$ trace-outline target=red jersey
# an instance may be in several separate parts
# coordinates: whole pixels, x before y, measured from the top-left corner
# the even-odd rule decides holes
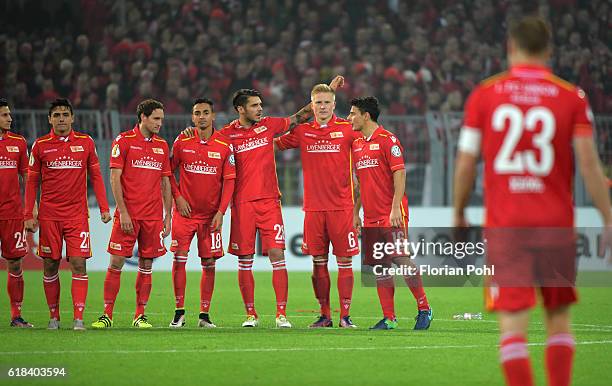
[[[122,169],[121,182],[125,204],[131,218],[137,220],[158,220],[163,219],[163,204],[161,186],[161,180],[163,176],[171,176],[168,144],[165,140],[155,134],[148,139],[143,136],[137,124],[133,129],[122,133],[114,140],[111,153],[110,168]],[[118,207],[114,216],[120,216]]]
[[[266,117],[248,128],[240,125],[239,120],[234,121],[224,127],[220,132],[231,140],[234,150],[236,162],[236,185],[233,199],[235,203],[253,201],[266,198],[279,198],[281,194],[279,190],[273,147],[273,141],[274,137],[288,130],[290,122],[288,118]]]
[[[23,219],[23,211],[19,180],[19,174],[24,175],[27,173],[28,164],[27,145],[25,138],[19,135],[7,131],[4,135],[0,135],[0,220],[19,219]]]
[[[303,211],[323,211],[349,209],[354,207],[351,153],[351,146],[354,140],[361,135],[357,132],[353,131],[352,126],[347,120],[338,118],[334,115],[326,125],[319,125],[316,121],[299,125],[290,132],[274,140],[280,150],[300,147],[304,179],[304,196]]]
[[[459,143],[460,150],[479,155],[481,146],[485,169],[485,188],[486,225],[491,227],[514,226],[573,226],[573,198],[572,194],[574,162],[572,146],[573,139],[578,136],[592,136],[592,114],[584,91],[552,74],[547,67],[522,65],[513,67],[508,71],[482,82],[471,94],[466,104],[464,122]]]
[[[38,219],[55,221],[88,218],[87,186],[88,174],[97,198],[101,213],[110,211],[109,209],[97,154],[93,139],[88,135],[72,131],[65,137],[57,136],[52,129],[50,133],[35,140],[30,157],[28,179],[25,198],[25,218],[30,220],[40,180],[41,189]]]
[[[173,145],[171,163],[172,171],[179,170],[179,187],[180,195],[187,200],[191,208],[191,219],[211,219],[219,209],[224,179],[236,179],[234,152],[230,140],[215,130],[207,141],[199,138],[199,131],[195,128],[195,136],[187,137],[182,134],[178,136]],[[176,214],[181,214],[175,210]]]
[[[394,191],[393,173],[404,168],[403,148],[398,139],[380,125],[369,138],[361,137],[354,141],[352,146],[353,160],[360,185],[360,190],[365,222],[388,220],[391,213]],[[408,218],[408,204],[406,195],[403,196],[401,204],[402,214]]]

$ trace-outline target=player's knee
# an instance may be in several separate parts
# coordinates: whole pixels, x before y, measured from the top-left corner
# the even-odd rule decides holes
[[[324,255],[320,256],[313,256],[312,260],[313,262],[313,264],[318,265],[327,264],[328,262],[328,257],[327,255]]]
[[[47,276],[51,276],[57,274],[59,269],[60,261],[58,260],[54,260],[50,258],[45,258],[43,263],[44,273]]]
[[[144,269],[148,269],[148,270],[152,269],[152,265],[153,261],[152,259],[139,258],[139,267]]]
[[[283,250],[281,249],[273,248],[275,249],[270,249],[268,253],[270,262],[277,262],[282,261],[285,259]]]
[[[215,267],[215,259],[213,258],[201,258],[201,266],[205,268]]]
[[[78,260],[80,261],[74,260],[74,262],[71,258],[71,269],[73,274],[80,275],[85,275],[86,273],[86,264],[84,259]]]
[[[352,264],[352,258],[350,257],[342,257],[338,256],[336,257],[337,263],[342,264]]]
[[[22,259],[20,258],[21,259],[7,260],[7,271],[13,274],[17,274],[21,272],[21,263]]]
[[[114,270],[121,271],[124,264],[125,258],[120,256],[112,255],[111,256],[109,267]]]

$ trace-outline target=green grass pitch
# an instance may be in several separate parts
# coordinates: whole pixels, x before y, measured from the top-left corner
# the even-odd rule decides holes
[[[310,330],[306,327],[315,319],[317,306],[311,286],[310,274],[306,272],[290,273],[288,317],[295,327],[290,330],[277,330],[274,326],[274,301],[270,272],[256,272],[256,304],[260,317],[260,327],[253,329],[240,328],[244,313],[235,272],[218,272],[211,312],[212,319],[220,328],[214,330],[196,329],[199,298],[199,272],[189,272],[186,298],[187,326],[179,330],[171,330],[167,327],[174,310],[170,272],[154,272],[152,295],[146,312],[155,327],[152,331],[129,328],[135,306],[134,273],[123,272],[121,289],[115,309],[115,326],[111,330],[75,332],[71,330],[70,274],[62,272],[62,331],[46,331],[48,316],[43,292],[41,272],[26,272],[24,316],[37,327],[32,330],[11,329],[8,325],[9,314],[8,297],[4,293],[0,298],[0,309],[4,321],[0,327],[0,384],[151,385],[163,384],[240,385],[378,385],[391,384],[446,385],[502,385],[503,381],[498,364],[498,332],[494,315],[486,314],[483,321],[452,321],[452,314],[460,312],[477,312],[482,310],[482,288],[428,288],[427,293],[434,310],[434,321],[429,331],[412,331],[415,304],[408,289],[403,287],[396,290],[396,308],[401,328],[393,331],[367,331],[382,316],[375,288],[362,288],[357,276],[351,314],[359,329],[349,331],[340,329]],[[580,290],[581,301],[574,309],[574,329],[578,343],[574,374],[574,385],[609,385],[612,378],[612,321],[612,288],[584,288]],[[531,354],[538,385],[544,385],[543,358],[545,335],[539,310],[533,314],[529,337]],[[17,367],[65,367],[68,374],[64,379],[7,378],[7,369]],[[101,313],[104,272],[90,273],[89,293],[85,318],[88,325]],[[332,304],[338,304],[332,272]],[[0,287],[5,291],[7,278],[4,273],[0,279]],[[339,319],[334,312],[334,324]]]

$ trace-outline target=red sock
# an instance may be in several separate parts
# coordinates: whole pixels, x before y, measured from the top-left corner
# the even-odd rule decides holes
[[[187,260],[187,256],[180,256],[176,255],[174,259],[172,269],[172,276],[174,288],[175,300],[175,306],[178,310],[184,308],[184,300],[186,284],[186,272],[185,267]]]
[[[420,274],[417,271],[416,275],[404,276],[404,280],[409,287],[414,297],[417,302],[418,310],[421,311],[425,310],[429,310],[430,308],[423,286]]]
[[[384,317],[390,319],[395,319],[394,304],[394,289],[395,291],[394,281],[392,276],[380,276],[376,278],[377,290]]]
[[[114,305],[120,288],[121,270],[116,270],[110,267],[107,270],[106,277],[104,283],[104,312],[112,321]]]
[[[500,350],[500,359],[507,385],[512,386],[533,386],[533,376],[527,346],[527,342],[524,336],[520,334],[507,334],[501,337]]]
[[[85,307],[87,294],[88,290],[88,275],[82,275],[72,274],[72,285],[71,290],[73,302],[74,320],[83,320],[83,312]]]
[[[340,301],[340,318],[350,315],[350,307],[352,299],[352,292],[354,284],[354,278],[352,268],[352,261],[346,262],[338,262],[338,279],[337,284]]]
[[[149,299],[150,294],[152,285],[152,269],[145,269],[139,267],[138,270],[135,288],[136,288],[137,304],[135,314],[135,318],[145,313],[145,308]]]
[[[59,307],[60,289],[59,272],[51,277],[43,276],[43,280],[44,290],[46,298],[50,313],[50,318],[54,318],[59,320]]]
[[[213,294],[215,282],[215,263],[214,261],[211,263],[206,263],[202,264],[202,275],[200,285],[200,297],[201,303],[200,312],[207,313],[209,312],[211,300]]]
[[[288,296],[288,272],[287,274],[285,259],[276,262],[272,262],[272,266],[273,270],[272,275],[272,282],[275,293],[276,299],[276,305],[277,309],[276,313],[276,317],[282,315],[286,316],[286,307]]]
[[[570,385],[572,376],[572,367],[575,348],[575,341],[573,336],[567,332],[563,334],[557,334],[549,337],[547,341],[545,355],[548,378],[550,386],[566,386]]]
[[[21,270],[19,273],[15,274],[8,272],[7,285],[7,291],[9,296],[11,309],[11,320],[21,316],[21,307],[23,299],[24,287],[23,273]]]
[[[239,263],[238,276],[239,286],[245,307],[247,315],[252,315],[257,317],[257,315],[254,304],[254,292],[255,286],[254,279],[252,271],[253,259],[239,259],[238,265]]]
[[[315,295],[320,305],[321,315],[330,318],[331,317],[330,304],[330,277],[328,269],[328,259],[313,262],[313,269],[312,282]]]

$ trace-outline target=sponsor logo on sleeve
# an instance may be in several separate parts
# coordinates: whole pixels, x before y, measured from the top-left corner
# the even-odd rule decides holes
[[[229,159],[229,161],[230,165],[235,166],[235,159],[234,154],[230,154]]]
[[[113,158],[115,158],[119,157],[120,153],[120,149],[118,144],[115,144],[112,149],[111,154]]]
[[[84,152],[84,148],[81,146],[70,146],[71,151],[74,152]]]
[[[161,148],[153,148],[152,147],[153,153],[158,154],[162,154],[162,155],[164,154],[164,150]]]
[[[10,153],[19,153],[19,148],[16,146],[6,146],[7,151]]]
[[[402,155],[402,153],[400,147],[398,145],[394,145],[391,149],[391,154],[395,157],[401,157]]]
[[[208,153],[208,157],[211,158],[217,159],[221,159],[221,156],[219,152],[213,152],[209,151]]]

